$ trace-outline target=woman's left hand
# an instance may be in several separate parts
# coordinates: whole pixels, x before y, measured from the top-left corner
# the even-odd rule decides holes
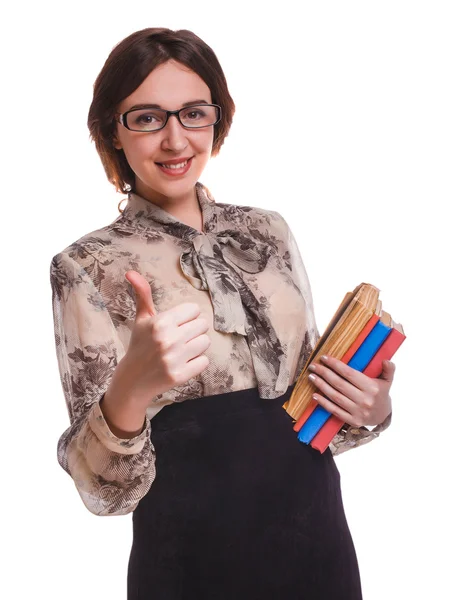
[[[310,379],[320,392],[313,397],[321,406],[344,422],[355,427],[374,426],[382,423],[391,412],[391,398],[389,393],[393,380],[396,367],[394,363],[387,361],[383,361],[383,370],[379,378],[372,378],[329,355],[325,361],[321,356],[321,364],[313,362],[314,370],[310,368],[310,372],[316,375],[316,380]]]

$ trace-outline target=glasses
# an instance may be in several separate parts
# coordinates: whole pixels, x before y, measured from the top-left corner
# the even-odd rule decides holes
[[[197,104],[174,111],[168,111],[163,109],[151,108],[145,108],[133,109],[122,114],[118,114],[118,122],[131,131],[146,132],[158,131],[166,126],[168,120],[171,115],[176,115],[181,125],[188,129],[194,129],[206,127],[214,125],[221,120],[221,107],[215,104]]]

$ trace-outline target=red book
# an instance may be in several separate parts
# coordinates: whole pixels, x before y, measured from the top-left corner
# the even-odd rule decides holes
[[[363,373],[373,378],[379,377],[382,372],[382,364],[383,360],[390,360],[406,338],[404,334],[394,328],[390,333],[375,355],[364,370]],[[327,448],[334,437],[344,425],[343,421],[332,415],[315,436],[311,442],[311,446],[323,453]],[[343,363],[345,361],[343,356]]]
[[[354,342],[341,359],[347,365],[351,359],[360,347],[381,317],[377,314],[373,314]],[[294,431],[298,432],[299,431],[315,409],[320,404],[312,399],[307,407],[293,427]],[[340,426],[341,429],[343,423]]]

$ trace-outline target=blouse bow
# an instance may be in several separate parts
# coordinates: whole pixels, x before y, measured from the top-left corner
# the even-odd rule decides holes
[[[236,230],[226,230],[213,234],[200,235],[193,238],[191,249],[182,253],[180,257],[180,263],[183,273],[189,282],[197,289],[208,290],[214,307],[214,325],[218,331],[246,335],[246,316],[245,309],[251,304],[246,297],[242,298],[246,291],[246,286],[232,268],[234,266],[248,273],[257,273],[264,270],[271,252],[270,246],[264,243],[255,242],[242,233]]]
[[[252,239],[238,230],[229,229],[221,231],[196,235],[191,239],[192,247],[180,255],[180,266],[185,277],[196,289],[208,290],[212,301],[214,313],[214,328],[218,331],[243,335],[247,337],[258,382],[262,380],[267,372],[274,383],[275,391],[283,393],[287,390],[287,380],[283,368],[285,354],[272,324],[260,303],[245,281],[240,272],[255,274],[264,270],[273,250],[269,244]]]

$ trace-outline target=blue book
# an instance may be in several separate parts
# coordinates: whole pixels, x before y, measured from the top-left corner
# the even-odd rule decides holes
[[[309,444],[313,438],[326,421],[330,416],[328,412],[320,406],[317,406],[310,416],[299,431],[297,436],[300,441]]]
[[[392,330],[392,328],[387,326],[379,320],[348,363],[349,366],[359,371],[363,371],[368,365]],[[309,444],[314,437],[330,417],[331,413],[319,405],[315,409],[299,431],[298,436],[299,441]]]

